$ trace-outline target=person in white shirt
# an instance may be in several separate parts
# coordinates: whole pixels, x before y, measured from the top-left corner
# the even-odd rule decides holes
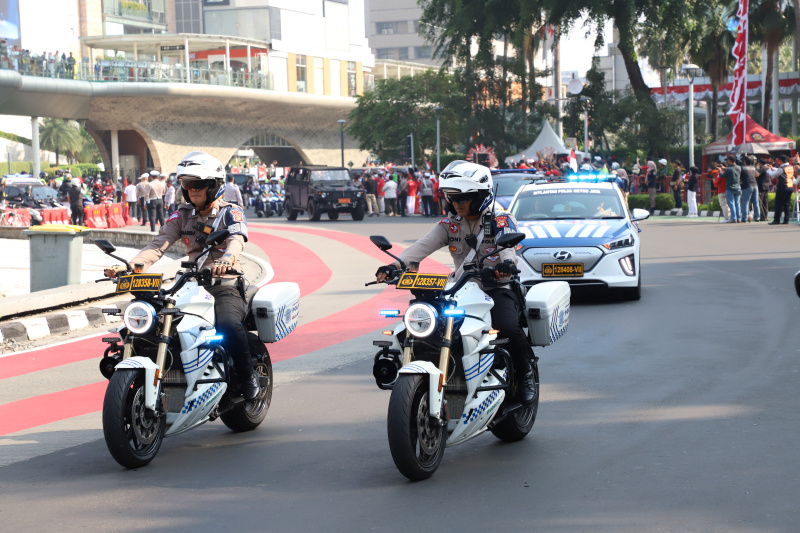
[[[386,213],[387,216],[397,216],[397,183],[390,178],[383,184],[383,191],[385,203]]]
[[[225,184],[223,197],[224,201],[238,205],[242,208],[244,205],[243,199],[240,191],[234,180],[234,176],[230,175],[227,178],[227,183]]]
[[[166,182],[165,200],[164,200],[167,211],[168,216],[171,216],[177,209],[177,204],[175,203],[176,195],[175,197],[176,190],[171,179]],[[161,180],[166,180],[168,176],[162,172],[161,176]]]
[[[136,186],[131,182],[125,187],[124,191],[125,201],[128,207],[128,212],[130,217],[135,218],[137,202]]]

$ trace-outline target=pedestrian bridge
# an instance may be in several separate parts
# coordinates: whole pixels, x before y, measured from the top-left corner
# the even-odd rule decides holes
[[[357,141],[345,136],[342,149],[339,123],[355,106],[354,98],[316,95],[231,86],[134,81],[86,81],[28,76],[9,70],[0,70],[0,114],[36,117],[48,117],[79,120],[96,140],[107,169],[117,169],[127,176],[151,168],[173,170],[184,154],[192,150],[206,151],[224,162],[229,160],[238,148],[249,143],[266,163],[276,159],[281,167],[299,163],[340,165],[344,150],[344,161],[360,165],[367,157],[367,153],[359,149]],[[266,147],[250,140],[265,137],[281,139]]]

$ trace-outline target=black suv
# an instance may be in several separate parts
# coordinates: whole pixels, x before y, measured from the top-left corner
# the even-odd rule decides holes
[[[349,171],[343,167],[315,166],[297,166],[291,168],[284,184],[285,194],[285,211],[288,220],[295,220],[299,213],[307,212],[309,220],[314,221],[320,220],[321,214],[325,212],[330,220],[337,220],[340,213],[351,213],[353,220],[359,221],[363,219],[366,209],[366,201],[364,191],[360,186],[353,185]]]

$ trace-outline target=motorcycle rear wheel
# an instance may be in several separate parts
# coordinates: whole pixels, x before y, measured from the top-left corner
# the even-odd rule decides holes
[[[268,384],[262,387],[261,392],[257,398],[251,402],[244,402],[239,404],[232,409],[220,415],[222,422],[230,429],[236,432],[242,432],[254,430],[262,423],[266,416],[271,404],[272,391],[273,387],[273,374],[271,362],[269,355],[265,353],[257,362],[254,367],[259,376],[268,378]],[[266,348],[262,346],[265,352]]]
[[[538,393],[532,405],[520,409],[495,425],[491,428],[491,432],[498,438],[506,442],[515,442],[521,440],[531,431],[535,421],[538,410],[539,398]],[[537,362],[533,362],[534,382],[536,385],[536,390],[539,391],[539,375]]]
[[[442,460],[446,443],[446,426],[438,427],[431,422],[427,377],[422,375],[404,374],[399,376],[393,386],[389,404],[387,426],[389,443],[391,454],[397,468],[404,476],[413,481],[417,481],[429,478],[435,472]]]
[[[109,382],[104,399],[102,418],[105,441],[112,456],[119,464],[128,469],[138,468],[147,465],[154,458],[162,443],[166,426],[166,416],[162,415],[157,418],[148,417],[144,404],[144,376],[141,371],[119,370],[114,372]]]

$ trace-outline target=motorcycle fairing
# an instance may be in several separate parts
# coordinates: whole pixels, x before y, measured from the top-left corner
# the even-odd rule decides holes
[[[217,405],[227,389],[227,384],[222,382],[200,384],[195,392],[192,387],[187,389],[188,394],[179,413],[169,413],[167,419],[171,424],[164,435],[171,436],[187,431],[204,422],[208,419],[208,415]],[[205,378],[210,379],[216,379],[221,376],[213,368]]]
[[[477,396],[465,404],[464,410],[456,427],[447,440],[447,446],[455,445],[481,434],[486,430],[488,425],[497,413],[505,397],[505,391],[501,390],[481,391]],[[500,381],[493,376],[489,374],[480,385],[485,386],[500,385]]]
[[[138,370],[144,370],[145,374],[145,378],[144,382],[145,388],[145,407],[152,410],[156,410],[157,388],[154,384],[156,372],[159,366],[148,357],[134,356],[124,360],[115,366],[115,371],[127,369]]]
[[[439,418],[442,410],[442,393],[439,389],[439,384],[442,373],[437,366],[430,362],[426,361],[414,361],[400,368],[397,374],[428,374],[430,414]]]

